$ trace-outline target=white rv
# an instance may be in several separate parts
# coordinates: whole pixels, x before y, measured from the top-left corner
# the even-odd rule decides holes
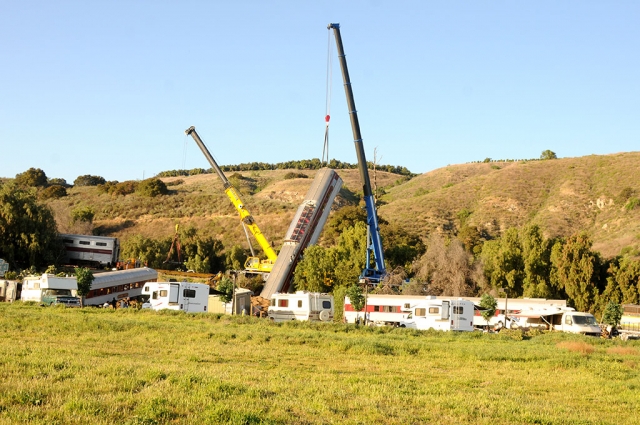
[[[21,301],[32,301],[40,303],[44,305],[64,305],[70,307],[80,307],[80,300],[77,296],[77,281],[75,277],[57,277],[52,274],[44,274],[41,276],[29,276],[24,278],[22,286],[21,297]]]
[[[146,282],[141,293],[149,296],[149,300],[142,306],[156,310],[169,309],[195,313],[198,312],[207,312],[210,287],[205,284],[182,282]]]
[[[300,291],[291,294],[287,293],[276,293],[271,296],[271,304],[267,312],[269,319],[275,322],[280,322],[292,320],[332,322],[334,315],[334,300],[332,295],[321,293],[312,293],[304,291]]]
[[[455,300],[449,300],[435,299],[435,297],[426,297],[427,299],[411,307],[410,312],[406,318],[400,322],[400,327],[404,327],[425,330],[431,329],[447,331],[473,331],[474,304],[470,301],[461,299]]]

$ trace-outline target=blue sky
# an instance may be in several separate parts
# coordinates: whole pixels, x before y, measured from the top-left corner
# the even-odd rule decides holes
[[[31,167],[42,168],[49,177],[62,177],[71,183],[78,175],[91,174],[119,181],[149,177],[163,170],[209,166],[193,141],[183,131],[193,124],[221,165],[257,161],[272,163],[322,157],[329,39],[333,50],[330,143],[330,157],[355,164],[356,157],[337,57],[326,25],[339,21],[367,157],[371,161],[375,147],[381,163],[404,166],[419,174],[451,164],[494,158],[536,158],[547,148],[564,157],[638,150],[640,139],[640,2],[630,1],[441,2],[429,1],[31,1],[4,1],[0,18],[0,176],[11,177]]]

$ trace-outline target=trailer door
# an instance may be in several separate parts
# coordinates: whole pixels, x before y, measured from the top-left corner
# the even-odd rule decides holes
[[[441,319],[446,320],[449,318],[449,310],[450,310],[449,306],[450,302],[448,301],[442,301]]]
[[[179,293],[180,285],[178,284],[170,284],[169,293],[169,304],[177,304],[179,301]]]

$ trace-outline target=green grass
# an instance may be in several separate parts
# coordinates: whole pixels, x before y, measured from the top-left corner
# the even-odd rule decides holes
[[[189,424],[193,423],[274,424],[298,423],[307,424],[411,424],[428,423],[451,424],[626,424],[637,423],[640,355],[640,343],[602,340],[559,334],[543,334],[518,340],[521,334],[442,333],[383,328],[356,328],[352,325],[318,325],[298,322],[279,325],[255,318],[128,310],[44,308],[17,303],[0,305],[0,423],[67,424]]]

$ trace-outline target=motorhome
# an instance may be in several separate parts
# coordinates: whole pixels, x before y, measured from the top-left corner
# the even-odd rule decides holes
[[[80,300],[77,296],[77,281],[75,277],[58,277],[52,274],[45,274],[41,276],[29,276],[24,278],[22,286],[21,297],[21,301],[32,301],[46,305],[64,305],[70,307],[81,307]]]
[[[196,283],[182,282],[146,282],[142,290],[142,294],[150,296],[148,300],[143,306],[155,310],[169,309],[195,313],[208,311],[208,304],[210,289],[209,285]]]
[[[432,329],[446,331],[474,331],[473,319],[474,311],[474,306],[473,302],[461,299],[451,300],[436,299],[435,297],[427,297],[425,300],[411,307],[410,311],[406,319],[402,320],[399,326],[404,327],[425,330]]]
[[[299,291],[295,293],[276,293],[272,295],[270,305],[267,312],[269,319],[275,322],[280,322],[293,320],[331,322],[334,316],[334,300],[332,295],[321,293],[312,293],[304,291]]]
[[[513,320],[510,328],[518,328],[529,329],[534,328],[581,334],[592,336],[600,336],[602,331],[596,319],[591,313],[579,312],[570,307],[549,308],[524,310],[512,316]]]

